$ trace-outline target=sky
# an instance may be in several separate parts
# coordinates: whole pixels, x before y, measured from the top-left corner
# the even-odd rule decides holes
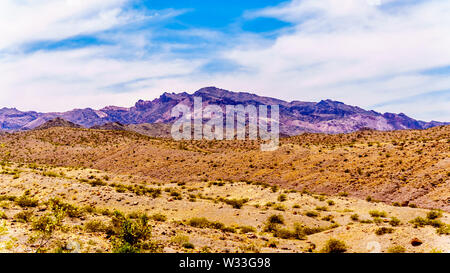
[[[248,92],[287,100],[314,101],[330,99],[380,112],[404,113],[414,118],[426,121],[450,121],[450,0],[444,0],[180,0],[1,0],[0,5],[0,107],[14,107],[24,111],[32,110],[46,112],[90,107],[96,109],[111,105],[130,107],[139,99],[150,100],[158,97],[164,92],[193,92],[203,87],[212,86],[234,91]]]

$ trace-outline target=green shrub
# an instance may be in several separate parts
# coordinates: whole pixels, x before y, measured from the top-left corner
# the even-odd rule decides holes
[[[103,186],[109,185],[107,183],[98,178],[94,179],[96,180],[90,181],[87,183],[90,184],[92,187]]]
[[[278,196],[278,201],[281,202],[285,202],[287,199],[287,195],[286,194],[282,194]]]
[[[387,217],[387,213],[383,211],[379,211],[373,210],[374,211],[369,211],[369,214],[373,217],[379,217],[383,218]]]
[[[182,245],[182,246],[187,249],[195,249],[195,248],[194,244],[190,243],[191,242],[187,242]]]
[[[317,217],[320,216],[318,215],[320,214],[314,211],[308,211],[304,214],[309,217],[314,217],[312,218]]]
[[[155,213],[157,214],[153,214],[151,217],[151,219],[155,220],[153,221],[165,222],[167,219],[166,215],[164,215],[160,213]]]
[[[320,220],[327,221],[331,221],[329,222],[333,221],[334,217],[333,215],[328,215],[324,217]]]
[[[401,222],[398,218],[394,217],[393,216],[389,222],[390,225],[393,226],[398,226],[402,223]]]
[[[282,215],[271,215],[267,220],[268,223],[277,224],[284,224],[284,219]]]
[[[223,231],[223,232],[234,233],[236,232],[235,228],[225,226],[225,224],[218,222],[214,222],[210,221],[205,218],[193,218],[188,221],[188,225],[198,228],[204,228],[217,229]]]
[[[233,208],[237,209],[241,209],[243,205],[247,203],[250,200],[246,199],[229,199],[219,198],[218,200],[232,206]]]
[[[84,210],[73,205],[62,201],[59,199],[55,198],[49,200],[48,203],[50,207],[53,211],[62,209],[70,218],[78,218],[84,215]]]
[[[274,238],[275,237],[283,239],[290,239],[295,237],[295,233],[287,229],[277,229],[273,231]]]
[[[272,215],[267,219],[266,224],[264,230],[266,232],[275,232],[279,229],[279,225],[283,225],[284,223],[284,219],[282,215]]]
[[[389,234],[394,232],[394,229],[392,228],[384,227],[380,227],[382,228],[378,228],[375,232],[375,234],[380,236],[385,234]]]
[[[149,219],[147,215],[144,214],[136,220],[132,220],[128,218],[126,218],[119,214],[116,214],[113,220],[113,224],[119,229],[116,235],[116,239],[113,243],[114,247],[114,252],[119,253],[137,253],[141,252],[144,248],[145,243],[150,239],[151,235],[151,228],[148,223]]]
[[[256,229],[254,227],[250,226],[240,226],[239,228],[241,233],[245,234],[248,233],[252,233],[256,232]]]
[[[390,247],[387,251],[389,253],[405,253],[406,251],[406,249],[404,247],[400,246],[394,246]]]
[[[359,219],[359,215],[358,214],[354,214],[350,216],[351,220],[356,221],[360,220]]]
[[[4,211],[0,211],[0,219],[7,219],[8,218],[5,212]]]
[[[442,226],[437,229],[437,233],[440,235],[450,235],[450,225],[445,225],[443,226]]]
[[[39,205],[39,201],[29,196],[24,194],[16,200],[17,205],[18,205],[21,207],[36,207]]]
[[[427,225],[428,225],[429,222],[428,219],[425,219],[421,217],[416,217],[416,218],[410,221],[410,223],[414,225],[414,227],[423,227]]]
[[[33,214],[32,211],[23,211],[18,213],[13,217],[17,220],[21,222],[26,223],[30,222],[32,219]]]
[[[193,218],[189,220],[188,224],[193,227],[200,228],[208,228],[210,225],[210,221],[205,218]]]
[[[347,247],[345,243],[342,241],[334,239],[329,239],[326,244],[322,250],[322,252],[327,253],[343,253],[347,251]]]
[[[440,211],[433,210],[427,213],[427,219],[432,220],[438,219],[438,218],[442,217],[442,212]]]
[[[281,204],[277,204],[272,207],[274,210],[282,211],[284,211],[287,209]]]
[[[103,232],[107,230],[107,228],[105,224],[102,221],[98,220],[91,220],[85,224],[84,229],[88,232],[94,233],[99,232]]]

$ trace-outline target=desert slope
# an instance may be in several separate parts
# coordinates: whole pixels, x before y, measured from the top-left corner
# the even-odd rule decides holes
[[[167,139],[152,138],[132,132],[61,128],[24,132],[1,136],[0,159],[6,161],[48,164],[58,166],[85,167],[121,174],[141,175],[155,181],[183,181],[188,183],[203,181],[247,181],[267,183],[280,186],[287,189],[304,190],[333,195],[346,192],[351,196],[364,199],[368,196],[389,203],[412,204],[426,208],[440,208],[450,212],[450,126],[425,130],[384,132],[367,130],[349,134],[336,135],[308,134],[282,139],[280,149],[269,153],[260,151],[258,141],[192,141],[178,142]]]

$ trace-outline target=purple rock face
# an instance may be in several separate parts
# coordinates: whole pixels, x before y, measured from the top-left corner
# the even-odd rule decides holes
[[[122,124],[169,123],[175,121],[171,116],[171,109],[181,102],[193,108],[193,100],[195,96],[202,97],[204,105],[215,104],[225,107],[225,105],[280,105],[280,132],[285,135],[295,135],[306,132],[329,133],[346,133],[366,129],[383,130],[381,131],[411,129],[426,129],[431,127],[450,124],[439,122],[425,122],[412,119],[403,114],[397,114],[387,113],[383,114],[372,111],[367,111],[358,107],[347,105],[343,103],[329,100],[325,100],[317,103],[296,101],[288,102],[272,98],[259,96],[254,94],[233,92],[213,87],[199,89],[194,94],[182,93],[165,93],[159,98],[152,101],[139,100],[134,107],[129,108],[109,106],[100,110],[86,109],[77,109],[66,112],[54,113],[22,112],[16,109],[4,108],[0,110],[0,130],[11,131],[32,129],[58,117],[85,127],[99,126],[108,123],[118,122]]]

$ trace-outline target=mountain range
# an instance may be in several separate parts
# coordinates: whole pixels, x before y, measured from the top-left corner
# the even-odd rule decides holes
[[[185,93],[165,93],[158,98],[150,101],[139,100],[134,106],[129,108],[114,106],[109,106],[99,110],[89,108],[83,109],[76,109],[65,112],[42,113],[33,111],[24,112],[14,108],[0,108],[0,129],[9,132],[34,129],[42,127],[54,126],[49,121],[53,122],[56,118],[58,123],[65,123],[61,120],[70,122],[75,126],[98,129],[117,129],[121,127],[132,127],[139,130],[139,125],[153,126],[150,124],[171,124],[176,120],[171,115],[172,108],[181,102],[193,108],[194,97],[202,97],[204,106],[212,104],[223,106],[228,105],[280,105],[280,133],[287,135],[297,135],[305,132],[318,133],[346,133],[366,129],[385,131],[411,129],[425,129],[437,126],[446,125],[450,123],[433,121],[427,122],[416,120],[403,114],[383,113],[365,110],[361,108],[330,100],[325,100],[318,102],[310,102],[294,101],[290,102],[268,97],[264,97],[249,93],[233,92],[213,87],[205,87],[192,94]],[[74,127],[69,124],[64,125]]]

